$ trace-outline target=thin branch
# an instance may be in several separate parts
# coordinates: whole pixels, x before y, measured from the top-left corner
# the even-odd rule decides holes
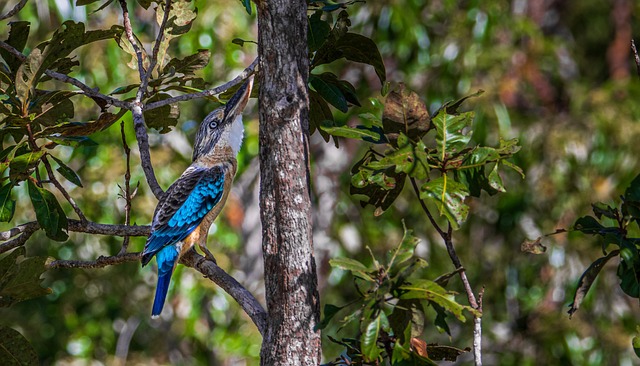
[[[432,225],[437,231],[443,239],[445,238],[446,234],[439,226],[430,212],[425,203],[420,197],[420,193],[419,189],[415,180],[415,178],[410,178],[413,188],[420,203],[422,207],[424,212],[425,212]],[[458,266],[456,266],[457,270]]]
[[[145,76],[145,71],[143,67],[143,57],[142,52],[137,43],[133,34],[132,28],[129,16],[126,0],[119,0],[123,13],[123,24],[127,38],[135,51],[138,64],[138,68],[140,80],[143,80]]]
[[[21,234],[28,231],[37,231],[40,227],[38,223],[34,221],[35,222],[31,222],[24,224],[20,225],[3,232],[0,232],[0,241],[6,241],[17,235]]]
[[[122,196],[125,201],[125,225],[130,226],[131,208],[132,207],[131,202],[133,196],[130,191],[130,180],[131,176],[130,169],[130,153],[131,151],[127,143],[126,138],[124,120],[121,124],[121,132],[123,147],[125,153],[126,159],[126,169],[124,178],[125,182],[125,187]],[[127,250],[130,238],[129,236],[125,236],[122,245],[121,249],[119,254],[124,254]]]
[[[148,236],[150,232],[150,226],[146,225],[133,225],[129,226],[125,225],[109,224],[102,224],[89,221],[84,222],[82,221],[72,219],[68,219],[68,232],[78,232],[103,235],[116,236]],[[32,222],[29,222],[0,233],[0,240],[6,241],[17,235],[30,231],[35,231],[41,228],[37,221]]]
[[[6,242],[0,245],[0,253],[3,253],[18,247],[24,245],[26,242],[37,229],[37,228],[32,225],[23,225],[23,230],[21,235],[14,239]]]
[[[56,187],[70,204],[78,216],[80,220],[85,222],[88,221],[84,214],[69,194],[62,185],[57,179],[54,174],[51,166],[45,154],[42,158],[42,161],[48,174],[50,182]]]
[[[640,77],[640,57],[638,53],[638,51],[635,44],[635,42],[632,38],[631,42],[631,46],[633,53],[637,69],[637,72]]]
[[[133,253],[126,253],[113,256],[101,256],[93,261],[69,260],[55,260],[45,265],[49,269],[72,268],[86,268],[84,269],[102,268],[113,265],[130,262],[139,261],[141,257],[141,252],[137,252]]]
[[[0,16],[0,21],[11,17],[19,12],[25,5],[27,1],[28,0],[21,0],[19,3],[14,6],[14,8],[5,14]]]
[[[80,81],[67,75],[50,70],[46,70],[45,74],[56,80],[73,85],[80,89],[89,97],[101,99],[112,105],[129,110],[131,109],[131,103],[122,101],[118,99],[99,93],[99,88],[91,88]],[[6,50],[16,57],[21,61],[25,61],[27,57],[10,45],[0,40],[0,47]]]
[[[470,306],[482,313],[482,308],[481,301],[484,290],[482,290],[479,296],[480,301],[477,301],[466,274],[466,272],[455,250],[452,239],[452,234],[453,230],[452,226],[449,222],[446,233],[440,228],[424,202],[420,197],[420,191],[414,178],[411,178],[411,183],[424,211],[429,219],[431,223],[441,236],[445,244],[449,256],[453,263],[455,268],[459,275],[465,289]],[[482,333],[481,318],[474,316],[474,326],[473,349],[475,366],[482,366],[482,341],[481,337]]]
[[[147,104],[144,108],[145,111],[150,110],[178,102],[217,95],[224,92],[232,87],[241,83],[254,73],[259,61],[257,57],[247,68],[232,80],[214,88],[195,93],[186,94],[162,100]]]
[[[155,42],[149,67],[147,71],[141,79],[141,85],[138,90],[136,100],[140,101],[147,90],[148,84],[153,71],[158,61],[157,59],[161,43],[162,43],[170,11],[171,4],[172,0],[166,0],[165,2],[163,19],[160,26]]]
[[[267,313],[255,297],[230,275],[213,262],[200,255],[193,249],[188,251],[181,259],[182,263],[199,271],[207,278],[211,280],[215,283],[236,300],[236,301],[250,317],[262,335],[266,335],[267,325]]]
[[[164,195],[164,192],[158,183],[151,161],[148,137],[143,115],[143,108],[142,97],[145,91],[142,87],[147,74],[152,70],[145,71],[143,67],[143,56],[140,48],[134,38],[128,11],[126,0],[119,0],[123,13],[123,22],[126,36],[136,53],[141,84],[137,94],[136,99],[132,104],[132,112],[136,137],[138,143],[141,160],[141,165],[150,188],[158,200]]]

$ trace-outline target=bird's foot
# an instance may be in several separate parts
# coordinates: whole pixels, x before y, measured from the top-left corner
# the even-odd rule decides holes
[[[201,248],[204,254],[206,259],[211,261],[217,265],[217,262],[213,254],[209,251],[207,247],[203,246],[199,247]]]

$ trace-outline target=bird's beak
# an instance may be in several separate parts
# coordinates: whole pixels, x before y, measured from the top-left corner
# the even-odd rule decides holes
[[[234,120],[237,115],[241,114],[247,103],[251,94],[253,83],[254,77],[252,74],[236,92],[228,102],[225,107],[224,116],[225,120]]]

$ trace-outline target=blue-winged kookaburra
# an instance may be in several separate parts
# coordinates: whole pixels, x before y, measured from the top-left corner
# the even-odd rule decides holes
[[[220,212],[226,201],[237,167],[236,157],[242,143],[244,131],[242,119],[242,112],[250,96],[253,80],[252,75],[232,97],[226,105],[215,110],[208,115],[201,124],[195,139],[192,163],[170,187],[160,200],[155,211],[149,236],[142,255],[142,266],[146,265],[155,256],[157,260],[158,270],[158,280],[152,312],[152,317],[157,317],[163,309],[172,273],[180,257],[197,243],[207,255],[211,256],[206,247],[206,241],[209,228]]]

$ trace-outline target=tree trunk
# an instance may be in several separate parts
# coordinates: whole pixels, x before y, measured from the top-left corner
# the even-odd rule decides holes
[[[320,335],[314,328],[319,319],[319,300],[315,261],[313,256],[311,210],[309,191],[308,153],[308,119],[309,115],[308,86],[309,63],[307,45],[307,6],[305,0],[260,0],[258,5],[259,53],[260,60],[259,77],[260,91],[259,96],[261,187],[260,194],[266,298],[268,313],[268,328],[263,340],[261,355],[261,364],[270,366],[285,365],[318,365],[320,360]]]

